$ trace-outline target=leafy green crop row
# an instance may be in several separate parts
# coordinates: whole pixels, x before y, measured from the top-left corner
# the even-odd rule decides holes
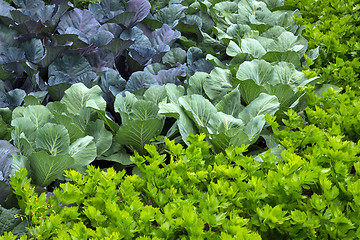
[[[41,1],[14,1],[15,8],[0,0],[0,108],[0,140],[0,173],[0,220],[5,224],[0,232],[24,233],[28,223],[29,231],[22,239],[68,239],[72,236],[83,238],[148,239],[149,234],[154,239],[271,239],[360,238],[359,209],[359,104],[356,93],[349,89],[343,94],[330,89],[319,98],[310,87],[304,93],[298,88],[318,82],[316,75],[321,73],[323,83],[326,70],[320,65],[337,58],[336,66],[352,64],[352,70],[346,67],[338,72],[356,81],[357,38],[349,35],[344,36],[355,50],[349,55],[344,46],[318,47],[315,41],[308,43],[301,32],[309,33],[311,27],[298,26],[292,19],[301,12],[278,1],[258,1],[252,0],[230,1],[191,0],[171,2],[159,9],[144,0],[131,0],[127,2],[104,0],[99,4],[90,4],[87,9],[72,9],[71,4],[46,5]],[[117,173],[107,166],[128,170]],[[0,239],[13,239],[10,233]],[[100,171],[91,165],[105,167]],[[318,20],[313,26],[322,26]],[[328,83],[338,84],[334,79]],[[325,17],[320,14],[316,20]]]
[[[360,89],[360,85],[358,80],[360,71],[360,23],[360,2],[357,0],[336,0],[332,1],[322,0],[315,1],[307,0],[303,1],[295,0],[286,0],[286,5],[293,6],[299,9],[302,13],[301,17],[295,19],[298,24],[307,25],[303,32],[303,36],[307,39],[310,48],[321,47],[320,56],[307,71],[309,75],[313,71],[322,78],[318,83],[328,83],[336,85],[345,89],[347,85],[357,91]]]
[[[148,145],[146,148],[150,155],[145,157],[135,154],[132,160],[139,167],[141,175],[124,176],[125,172],[117,173],[111,169],[101,172],[92,167],[88,167],[88,176],[83,176],[75,171],[68,171],[67,175],[73,182],[60,185],[61,189],[53,190],[54,197],[47,198],[45,192],[39,196],[30,185],[24,170],[12,177],[11,182],[25,217],[31,224],[28,235],[30,239],[71,239],[70,237],[103,239],[107,237],[121,239],[144,239],[149,235],[156,239],[177,239],[186,238],[209,239],[286,239],[351,239],[360,238],[359,221],[360,207],[359,203],[360,191],[360,146],[354,142],[342,140],[338,135],[342,132],[336,123],[330,128],[320,128],[313,125],[304,125],[304,121],[291,109],[288,113],[289,120],[285,121],[285,130],[278,130],[278,125],[269,114],[267,118],[280,142],[285,148],[280,157],[273,156],[269,151],[256,159],[242,155],[246,147],[228,148],[224,154],[213,155],[209,150],[211,146],[204,141],[205,135],[196,136],[190,135],[188,140],[191,145],[185,149],[179,144],[166,140],[167,154],[160,155],[154,146]]]

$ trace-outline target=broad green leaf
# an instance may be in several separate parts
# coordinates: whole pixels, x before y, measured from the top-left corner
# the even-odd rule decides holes
[[[59,102],[55,101],[57,102],[49,102],[46,106],[46,107],[51,113],[55,115],[56,114],[63,115],[64,112],[66,116],[67,115],[69,114],[67,110],[67,106],[63,103]]]
[[[268,52],[260,58],[262,59],[269,62],[273,63],[278,62],[286,62],[294,64],[295,68],[298,69],[302,66],[301,65],[300,57],[296,52],[292,51],[289,51],[285,52]]]
[[[50,120],[52,117],[51,113],[45,106],[41,105],[32,105],[25,108],[23,113],[24,117],[30,119],[35,125],[37,129],[41,128],[42,127],[47,123],[51,121]]]
[[[115,162],[119,163],[123,165],[129,165],[134,163],[130,160],[130,154],[126,152],[126,150],[123,145],[116,143],[118,142],[113,142],[110,148],[104,153],[100,156],[98,156],[96,160],[102,160]]]
[[[230,70],[219,68],[214,68],[216,69],[212,70],[209,76],[204,83],[203,86],[205,92],[212,102],[217,102],[221,100],[226,94],[232,90],[231,78],[232,76]]]
[[[248,135],[249,139],[252,143],[256,141],[260,134],[266,122],[265,119],[264,115],[258,115],[250,120],[247,124],[244,129],[244,132]]]
[[[247,104],[249,104],[260,95],[260,93],[264,92],[266,93],[267,92],[265,88],[262,86],[257,85],[253,80],[249,80],[241,81],[237,80],[237,83],[239,83],[239,88],[243,101]]]
[[[254,118],[258,116],[267,114],[274,115],[275,113],[279,108],[280,103],[279,102],[276,96],[265,94],[267,93],[261,93],[258,98],[254,100],[247,106],[245,108],[239,115],[239,118],[245,122],[243,123],[247,123],[249,122]]]
[[[296,36],[292,33],[287,31],[285,31],[265,50],[269,51],[282,52],[293,51],[298,52],[299,56],[303,56],[305,54],[308,44],[307,40],[303,37],[301,36]]]
[[[218,112],[214,114],[213,114],[210,119],[208,124],[208,128],[210,129],[209,133],[214,133],[225,132],[233,128],[242,129],[243,129],[244,125],[243,121],[234,117],[231,115],[226,114],[222,112]]]
[[[210,140],[213,145],[214,145],[216,152],[224,152],[226,148],[233,146],[238,147],[239,147],[243,144],[246,144],[245,145],[250,143],[248,136],[243,130],[234,128],[229,130],[225,132],[220,132],[217,134],[211,134],[210,136]]]
[[[32,171],[31,179],[33,180],[35,184],[43,187],[47,186],[66,170],[74,164],[74,159],[66,154],[59,154],[55,156],[51,155],[44,151],[35,152],[30,155],[29,158]]]
[[[171,66],[176,66],[177,62],[178,63],[182,64],[186,62],[186,51],[180,48],[172,48],[171,50],[166,53],[165,54],[162,59],[162,61],[165,65],[166,63],[169,64]]]
[[[136,150],[141,154],[145,154],[146,152],[144,148],[145,144],[150,143],[150,140],[158,134],[162,129],[163,125],[163,121],[159,119],[149,119],[145,120],[134,120],[129,124],[125,126],[120,127],[117,133],[116,137],[116,141],[121,144],[127,145],[132,147]]]
[[[236,56],[238,53],[242,53],[241,47],[236,44],[236,43],[231,40],[228,45],[226,49],[226,54],[232,57]]]
[[[145,120],[157,117],[159,109],[157,105],[155,103],[147,101],[142,100],[138,100],[133,104],[131,113],[130,114],[131,119],[138,120]]]
[[[210,119],[211,115],[217,112],[216,108],[211,104],[209,100],[205,99],[204,97],[200,95],[195,94],[193,95],[187,95],[179,98],[179,102],[183,108],[184,108],[186,113],[194,122],[198,129],[202,129],[206,127]]]
[[[241,101],[241,97],[240,92],[238,88],[236,88],[230,92],[223,97],[220,102],[215,105],[217,106],[215,106],[218,112],[222,112],[232,116],[237,117],[242,110],[243,110],[244,106],[242,106]]]
[[[99,118],[109,127],[111,131],[115,133],[119,129],[119,125],[115,122],[107,115],[105,111],[100,109],[98,105],[97,107],[96,101],[90,100],[86,102],[86,107],[90,108],[94,110],[98,113]]]
[[[50,123],[47,123],[41,128],[37,131],[35,144],[37,149],[46,150],[50,155],[66,154],[69,152],[70,138],[67,129],[63,126]]]
[[[189,85],[187,89],[187,94],[190,95],[195,94],[204,95],[203,88],[203,86],[209,75],[208,73],[202,72],[197,72],[191,76],[189,80]]]
[[[56,124],[62,125],[67,129],[70,137],[70,144],[74,142],[76,140],[85,136],[84,132],[74,123],[74,119],[68,116],[61,114],[55,113],[54,116],[54,120]]]
[[[256,59],[252,61],[247,61],[245,62],[240,65],[236,74],[236,78],[239,80],[245,80],[252,79],[256,84],[261,86],[262,85],[270,81],[274,78],[274,70],[273,66],[269,63],[263,60],[256,60]]]
[[[180,104],[179,103],[178,99],[185,94],[185,88],[182,86],[177,86],[174,84],[166,84],[165,87],[168,98],[168,99],[171,103],[178,104]]]
[[[259,24],[263,23],[274,26],[275,24],[275,19],[272,13],[267,7],[267,6],[264,2],[251,0],[241,0],[238,5],[238,12],[242,14],[238,14],[237,19],[237,23],[240,24]]]
[[[94,100],[99,109],[105,111],[106,107],[106,103],[104,99],[102,97],[102,92],[99,86],[95,86],[90,89],[88,89],[85,85],[81,83],[78,83],[73,85],[70,88],[65,91],[65,94],[61,101],[61,103],[63,103],[67,106],[68,112],[74,115],[77,115],[82,107],[86,106],[86,102],[89,100]]]
[[[127,124],[127,123],[129,120],[129,114],[131,113],[132,109],[134,103],[138,101],[135,95],[129,92],[125,92],[125,97],[122,96],[122,94],[118,94],[116,97],[114,104],[114,111],[120,113],[122,122],[122,124]]]
[[[73,168],[86,166],[92,162],[93,161],[94,161],[97,155],[97,149],[92,137],[90,136],[86,136],[84,137],[79,139],[74,142],[74,143],[70,145],[69,150],[69,155],[75,160]]]
[[[304,73],[296,70],[294,65],[292,63],[282,62],[278,62],[274,67],[274,78],[269,81],[270,84],[275,85],[279,83],[290,85],[293,89],[297,88],[300,84],[306,81],[307,79]]]
[[[275,95],[277,97],[279,102],[281,106],[282,107],[286,108],[290,106],[292,103],[295,97],[297,96],[296,91],[294,91],[290,85],[284,84],[278,84],[274,86],[269,84],[264,85],[264,87],[266,89],[266,93],[267,93],[271,95]]]
[[[84,107],[82,108],[81,108],[78,114],[73,117],[73,121],[76,126],[82,131],[85,132],[86,127],[90,121],[91,117],[92,110],[90,108]]]
[[[163,115],[172,117],[178,119],[176,122],[177,125],[183,141],[188,145],[189,145],[187,139],[190,134],[197,134],[198,132],[194,123],[188,116],[180,105],[181,104],[174,102],[173,102],[166,104],[160,103],[159,105],[160,111],[159,109],[159,114],[163,114]]]
[[[11,168],[11,175],[15,174],[15,172],[17,172],[21,170],[21,168],[26,168],[28,172],[28,174],[31,174],[30,162],[28,158],[26,156],[19,154],[13,154],[13,162]]]
[[[156,104],[156,105],[158,104],[166,98],[167,94],[165,86],[155,85],[154,85],[145,91],[145,92],[143,96],[145,101],[150,101]]]
[[[23,134],[31,141],[35,140],[35,134],[37,129],[35,123],[28,118],[22,117],[18,117],[20,118],[16,118],[11,121],[11,125],[15,127],[11,135],[12,135],[12,139],[16,142],[21,133],[25,133]]]
[[[95,121],[97,122],[91,122],[87,125],[85,133],[88,135],[93,137],[96,145],[97,151],[97,156],[99,156],[109,149],[112,143],[112,133],[105,129],[104,122],[100,120]]]
[[[255,39],[249,38],[245,38],[247,39],[241,39],[241,52],[245,53],[249,53],[251,55],[256,58],[260,58],[267,53],[266,52],[266,51],[262,45]]]

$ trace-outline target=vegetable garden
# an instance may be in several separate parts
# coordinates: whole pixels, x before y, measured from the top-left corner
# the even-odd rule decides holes
[[[289,0],[240,0],[232,1],[210,0],[167,0],[163,1],[131,0],[127,1],[103,0],[99,3],[85,0],[64,1],[22,0],[0,1],[0,239],[289,239],[360,239],[360,105],[359,100],[360,4],[358,0],[311,1]]]

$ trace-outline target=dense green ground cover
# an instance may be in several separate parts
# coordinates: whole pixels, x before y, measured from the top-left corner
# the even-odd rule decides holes
[[[12,168],[2,169],[0,183],[0,233],[10,230],[14,234],[23,235],[22,239],[173,239],[360,239],[360,169],[358,77],[358,1],[331,1],[331,8],[326,1],[307,2],[287,1],[285,8],[280,1],[230,1],[182,1],[183,5],[171,4],[161,9],[136,0],[126,10],[119,4],[117,13],[97,9],[101,28],[109,37],[108,41],[95,36],[86,38],[75,24],[71,38],[76,44],[72,47],[58,39],[70,37],[68,31],[52,35],[58,41],[46,46],[46,50],[62,49],[85,56],[80,59],[66,53],[53,64],[35,39],[20,47],[25,38],[4,38],[0,50],[5,51],[6,44],[25,52],[25,58],[7,59],[4,52],[0,55],[3,66],[0,76],[17,87],[23,78],[32,79],[35,90],[42,82],[58,90],[61,101],[55,101],[54,92],[21,95],[21,89],[7,92],[9,84],[4,87],[0,121],[1,137],[1,144],[5,163],[15,152]],[[24,27],[33,24],[22,12],[8,14],[0,11],[2,25],[16,20],[22,26],[14,29],[25,37],[33,37]],[[118,35],[115,25],[106,25],[106,18],[120,12],[122,16],[110,21],[120,25],[124,33]],[[77,63],[88,72],[71,73],[65,61]],[[106,54],[112,64],[97,62],[91,58],[99,51]],[[309,26],[304,29],[291,20],[297,14],[289,5],[299,8],[303,17],[295,21]],[[154,33],[139,41],[133,40],[140,37],[136,24]],[[342,92],[331,90],[319,95],[328,86],[322,83],[334,84],[347,90]],[[81,74],[100,77],[90,83],[82,82]],[[160,28],[173,36],[169,41],[162,39]],[[317,88],[309,87],[303,92],[298,88],[317,81]],[[47,39],[47,30],[43,29],[36,39]],[[144,135],[137,130],[158,126]],[[117,46],[114,57],[103,49],[111,49]],[[11,233],[6,233],[0,239],[14,239]],[[17,1],[13,1],[29,10],[32,6]],[[48,78],[42,73],[51,64]],[[66,178],[60,174],[67,168],[77,169],[66,172]],[[144,55],[143,44],[152,55]],[[49,133],[54,133],[61,141],[54,140]],[[184,73],[179,73],[181,64],[185,66]],[[100,71],[94,70],[95,66],[105,67]],[[175,82],[161,82],[171,77]],[[106,166],[114,166],[119,172],[114,171]],[[306,80],[310,78],[320,75],[320,79]],[[132,40],[133,48],[125,44]],[[118,66],[121,61],[127,71]],[[125,90],[133,93],[116,94]],[[2,28],[3,37],[9,33]],[[14,193],[7,185],[9,179]],[[145,12],[135,5],[140,3]],[[27,168],[15,174],[22,166]],[[103,167],[101,171],[92,165]],[[17,202],[17,208],[10,208]]]
[[[301,12],[302,16],[295,21],[301,25],[307,25],[302,35],[309,41],[309,47],[311,48],[319,46],[322,49],[319,58],[310,67],[315,73],[321,77],[320,83],[334,84],[340,87],[344,88],[348,86],[359,92],[360,87],[358,79],[360,70],[360,46],[359,42],[360,30],[359,24],[360,20],[360,2],[356,0],[344,1],[340,0],[330,1],[325,0],[313,1],[285,0],[286,5],[297,7]]]

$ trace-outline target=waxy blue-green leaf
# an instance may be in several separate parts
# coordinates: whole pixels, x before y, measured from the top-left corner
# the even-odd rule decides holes
[[[186,62],[186,51],[181,48],[171,48],[169,52],[165,53],[165,54],[162,58],[162,62],[165,64],[169,64],[170,66],[174,66],[178,63],[182,64]]]
[[[185,15],[184,11],[186,8],[186,7],[180,4],[172,4],[168,6],[160,9],[154,15],[154,19],[155,19],[163,23],[168,25],[172,28],[173,28],[178,24],[179,20],[185,17]]]
[[[36,141],[35,139],[36,148],[40,150],[46,150],[49,154],[54,156],[60,154],[66,154],[69,152],[70,138],[67,130],[64,126],[51,123],[46,123],[45,125],[36,132]]]
[[[134,91],[139,90],[145,88],[149,88],[153,85],[157,84],[157,82],[153,75],[149,73],[144,71],[142,72],[139,71],[132,74],[126,84],[126,90],[130,91]]]
[[[285,31],[265,50],[270,51],[275,51],[282,52],[293,51],[298,52],[299,56],[303,56],[305,54],[308,44],[307,40],[304,37],[300,36],[296,36],[292,33],[287,31]]]
[[[51,117],[52,119],[52,115],[51,113],[45,106],[41,105],[32,105],[26,107],[23,112],[23,116],[28,119],[32,121],[36,127],[36,129],[38,129],[42,127],[47,123],[50,122]]]
[[[130,124],[120,127],[115,138],[118,143],[130,146],[141,154],[145,154],[146,152],[144,148],[145,144],[149,144],[151,139],[158,135],[161,131],[163,126],[164,121],[157,118],[142,120],[132,120]]]
[[[74,164],[74,159],[67,154],[59,154],[55,156],[51,155],[44,151],[34,152],[29,156],[30,164],[32,171],[31,178],[35,184],[43,187],[47,186],[59,176],[67,169]]]
[[[72,117],[62,114],[54,113],[54,117],[53,120],[54,120],[56,124],[63,125],[68,131],[70,138],[70,144],[77,140],[77,139],[81,138],[85,136],[84,132],[74,123],[74,119]]]
[[[165,86],[167,86],[168,85],[163,86],[165,85],[159,86],[161,85],[154,85],[145,91],[145,92],[143,96],[145,101],[149,101],[154,103],[157,105],[161,102],[165,100],[167,96],[167,92]],[[175,86],[174,84],[171,85]]]
[[[258,60],[256,59],[252,61],[247,61],[245,62],[240,65],[236,74],[236,78],[239,80],[246,80],[250,79],[254,81],[257,84],[261,86],[274,78],[274,67],[269,63],[263,60]]]
[[[179,102],[183,108],[184,108],[186,113],[194,122],[196,126],[200,129],[206,128],[207,125],[211,117],[211,115],[217,112],[216,108],[211,104],[211,102],[200,95],[195,94],[193,95],[187,95],[179,98]]]
[[[308,80],[307,79],[304,73],[296,70],[294,65],[290,63],[284,62],[280,62],[275,65],[274,66],[274,78],[269,81],[270,84],[275,85],[279,83],[286,84],[290,86],[294,89],[295,89],[299,86],[304,82]]]
[[[232,83],[231,85],[232,79],[231,81],[232,75],[230,71],[230,70],[220,68],[216,68],[211,71],[211,72],[208,77],[205,81],[203,85],[204,91],[211,101],[216,102],[220,101],[226,94],[232,90]]]
[[[90,100],[95,101],[95,102],[99,109],[105,111],[106,107],[106,103],[104,99],[102,97],[102,92],[99,86],[95,86],[90,89],[85,86],[85,85],[81,83],[73,84],[70,88],[65,91],[65,94],[61,101],[61,103],[65,104],[69,113],[75,115],[79,114],[80,109],[86,106],[87,101]]]
[[[113,137],[112,133],[105,129],[104,122],[100,120],[95,121],[97,122],[91,122],[87,125],[85,133],[89,136],[91,136],[95,139],[92,140],[95,142],[97,151],[97,156],[99,156],[109,149],[112,143],[112,137]]]
[[[265,119],[264,115],[257,115],[248,122],[244,128],[244,132],[248,135],[250,141],[253,143],[256,141],[260,134],[266,122]]]
[[[0,140],[0,181],[7,182],[9,182],[10,178],[11,168],[12,162],[13,164],[13,159],[12,154],[15,154],[20,151],[19,150],[7,141],[3,140]]]
[[[90,83],[94,79],[96,78],[96,73],[92,71],[92,68],[89,63],[84,57],[77,55],[72,54],[70,55],[66,55],[61,58],[57,58],[49,67],[48,71],[49,79],[49,85],[54,86],[58,85],[62,83],[73,84],[78,83],[82,83],[86,85]]]
[[[243,123],[247,123],[249,122],[254,118],[258,116],[267,114],[274,115],[275,113],[279,108],[280,103],[279,102],[276,96],[265,94],[267,93],[261,93],[258,98],[257,98],[244,108],[244,110],[239,114],[239,118],[245,122]]]
[[[113,0],[103,0],[99,3],[90,3],[88,7],[89,10],[93,15],[96,19],[98,21],[101,23],[104,23],[111,19],[120,13],[125,11],[125,7],[123,3],[124,2]]]
[[[42,59],[44,57],[45,51],[42,43],[40,39],[33,38],[29,40],[22,43],[22,48],[25,52],[25,56],[26,56],[28,60],[34,63],[39,63]]]
[[[244,128],[244,122],[240,119],[235,118],[231,115],[226,114],[222,112],[218,112],[214,114],[213,114],[210,119],[208,123],[208,128],[210,133],[212,134],[221,132],[225,132],[233,128],[242,129]]]
[[[75,142],[70,145],[69,150],[69,154],[74,160],[75,161],[73,166],[71,167],[73,168],[82,167],[86,166],[95,160],[95,159],[97,155],[97,148],[93,140],[94,138],[91,136],[85,136],[85,137],[77,139]]]
[[[295,68],[297,69],[301,67],[300,55],[293,51],[289,51],[285,52],[268,52],[260,58],[262,59],[269,62],[273,63],[278,62],[286,62],[294,64]]]
[[[252,0],[241,0],[238,5],[238,10],[237,23],[240,24],[244,24],[251,25],[249,24],[261,25],[259,24],[275,25],[275,19],[272,13],[267,7],[267,6],[264,2]]]
[[[231,115],[235,117],[237,117],[244,107],[241,103],[241,95],[239,90],[238,87],[233,90],[225,95],[221,100],[221,101],[216,104],[215,106],[218,112],[222,112],[226,114]]]
[[[203,88],[205,82],[209,76],[209,74],[204,72],[197,72],[191,76],[188,82],[189,82],[189,85],[187,89],[187,94],[190,95],[196,94],[205,96],[205,94]]]

